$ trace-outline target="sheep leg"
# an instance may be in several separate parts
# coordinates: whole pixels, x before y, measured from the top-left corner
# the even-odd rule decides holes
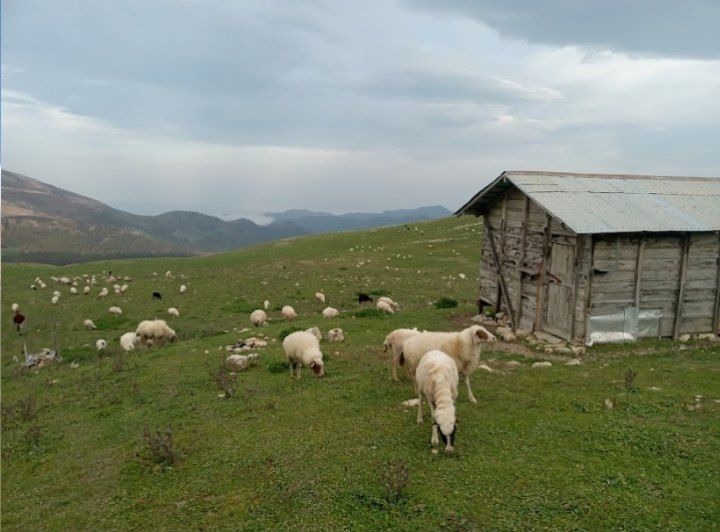
[[[423,402],[422,397],[422,393],[418,391],[418,410],[417,421],[418,425],[423,423],[423,419],[422,402]]]
[[[476,404],[477,404],[477,400],[473,394],[471,387],[469,376],[470,375],[466,375],[465,377],[465,381],[467,388],[468,393],[468,397],[471,403]]]
[[[394,352],[393,353],[392,367],[391,370],[392,380],[396,382],[400,379],[398,379],[397,371],[397,367],[399,360],[397,359],[399,359],[398,355]]]
[[[434,412],[434,405],[432,400],[429,400],[428,402],[430,409],[431,415],[431,419],[433,423],[432,426],[431,443],[432,447],[437,447],[439,443],[438,436],[438,427],[435,421]]]

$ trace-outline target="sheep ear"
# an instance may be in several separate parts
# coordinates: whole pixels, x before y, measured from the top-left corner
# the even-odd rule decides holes
[[[486,330],[481,328],[476,331],[476,336],[481,339],[484,340],[490,339],[489,338],[489,336]]]

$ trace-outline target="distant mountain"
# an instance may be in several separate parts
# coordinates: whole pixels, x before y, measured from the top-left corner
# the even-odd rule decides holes
[[[249,220],[241,219],[227,222],[215,217],[192,212],[174,211],[155,216],[141,216],[115,209],[97,201],[13,172],[2,170],[2,236],[3,260],[30,260],[42,262],[61,263],[115,257],[190,255],[199,253],[227,250],[280,238],[305,234],[307,231],[294,224],[282,222],[268,226],[260,226]]]
[[[281,212],[267,212],[262,214],[274,219],[270,227],[277,224],[290,223],[312,233],[320,233],[324,232],[362,229],[442,218],[450,215],[452,211],[438,205],[408,210],[390,210],[379,213],[361,212],[353,212],[342,214],[334,214],[327,212],[318,212],[301,209],[294,209]]]

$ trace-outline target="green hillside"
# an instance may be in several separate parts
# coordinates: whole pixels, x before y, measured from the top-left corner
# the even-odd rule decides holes
[[[475,219],[465,217],[350,233],[302,237],[206,257],[118,260],[65,267],[2,263],[2,526],[4,530],[235,529],[375,530],[584,529],[712,529],[720,522],[720,346],[658,342],[589,349],[582,366],[566,366],[556,360],[551,369],[531,369],[532,358],[489,349],[482,357],[496,372],[477,371],[472,380],[478,405],[470,404],[463,389],[459,395],[457,449],[453,455],[429,452],[430,424],[416,425],[416,409],[400,406],[414,395],[409,381],[390,382],[389,355],[380,349],[386,332],[399,327],[459,330],[473,317],[482,229]],[[314,327],[343,327],[345,343],[322,343],[327,377],[315,380],[307,368],[296,382],[284,367],[278,336],[291,326]],[[260,364],[238,375],[236,395],[225,400],[213,377],[226,356],[225,345],[258,333],[273,341],[260,352]],[[167,320],[180,336],[174,344],[121,354],[117,338],[144,319],[163,316],[170,305],[179,309],[181,317]],[[11,323],[11,303],[17,302],[27,319],[26,342],[30,351],[52,346],[54,322],[64,363],[29,372],[13,361],[23,346]],[[70,295],[68,287],[50,281],[50,276],[96,274],[100,281],[106,272],[132,278],[128,292],[98,300],[94,295]],[[402,306],[393,316],[358,311],[357,291],[388,294]],[[173,464],[154,462],[144,432],[172,432]],[[252,311],[266,299],[271,301],[270,326],[242,333]],[[325,321],[313,294],[320,289],[341,315]],[[291,303],[300,316],[292,325],[280,320],[279,307]],[[437,309],[431,304],[442,296],[459,300],[457,308]],[[101,357],[93,346],[100,337],[111,345]],[[114,319],[106,312],[109,305],[120,305],[124,315]],[[101,330],[84,331],[81,321],[92,318]],[[30,286],[39,275],[48,287],[34,292]],[[52,290],[63,292],[58,305],[50,304]],[[504,368],[510,358],[522,363],[515,371]],[[628,368],[638,375],[626,386]],[[150,298],[156,289],[163,294],[162,302]]]

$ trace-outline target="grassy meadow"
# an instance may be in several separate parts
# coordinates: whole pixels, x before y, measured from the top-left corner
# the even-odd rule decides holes
[[[2,526],[4,530],[111,530],[126,529],[317,530],[644,529],[705,530],[720,527],[720,348],[717,344],[652,342],[589,348],[582,365],[532,369],[533,358],[489,349],[482,356],[497,371],[472,376],[477,405],[470,404],[464,389],[459,390],[456,453],[430,453],[430,423],[416,425],[416,409],[400,405],[414,395],[409,381],[390,382],[389,354],[381,351],[384,335],[399,326],[458,331],[474,314],[482,229],[476,219],[464,217],[373,230],[303,237],[205,257],[106,261],[59,267],[29,264],[2,264]],[[278,337],[290,327],[315,327],[342,327],[344,343],[322,342],[327,377],[317,380],[306,367],[300,380],[290,380]],[[228,374],[217,370],[227,354],[223,346],[259,333],[270,339],[256,366],[238,375],[234,396],[226,399],[215,381]],[[175,343],[122,355],[117,339],[143,319],[164,317],[180,336]],[[25,339],[31,353],[53,345],[53,327],[65,362],[30,371],[20,368],[22,343],[12,326],[10,304],[17,302],[27,319]],[[402,305],[394,316],[361,311],[357,291],[387,294]],[[99,282],[90,296],[69,294],[69,287],[50,281],[50,276],[96,274]],[[104,272],[133,277],[128,292],[96,300]],[[245,332],[251,311],[270,300],[270,326]],[[325,321],[313,294],[320,289],[341,315]],[[291,325],[280,320],[279,308],[291,303],[300,316]],[[457,308],[435,309],[431,303],[444,296],[459,300]],[[93,344],[101,337],[110,343],[106,352],[98,354]],[[29,289],[37,275],[48,284],[45,290]],[[113,304],[123,308],[122,316],[114,319],[106,310]],[[98,331],[83,331],[84,318],[95,320]],[[521,361],[518,369],[504,370],[504,360]],[[180,318],[165,317],[169,306],[179,308]],[[55,289],[63,293],[57,306],[49,302]],[[625,382],[628,368],[637,374],[632,382]],[[150,298],[155,289],[163,294],[162,302]]]

